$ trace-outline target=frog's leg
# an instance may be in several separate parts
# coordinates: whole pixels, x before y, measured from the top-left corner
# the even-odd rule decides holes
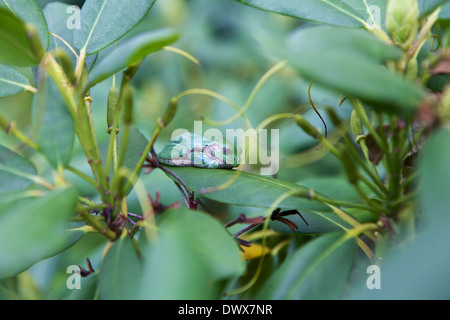
[[[248,218],[244,214],[240,214],[236,219],[229,223],[225,225],[225,228],[228,228],[237,223],[245,223],[250,225],[248,226],[234,234],[232,237],[236,239],[240,245],[247,247],[251,247],[251,242],[238,238],[240,235],[264,223],[265,220],[263,216]]]

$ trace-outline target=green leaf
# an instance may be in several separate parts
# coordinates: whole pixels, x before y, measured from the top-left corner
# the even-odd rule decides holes
[[[0,65],[0,97],[3,97],[17,94],[25,91],[30,84],[28,79],[19,71],[11,67],[3,65]]]
[[[0,51],[0,63],[10,65],[22,67],[37,65],[39,62],[32,50],[28,40],[27,34],[24,23],[12,13],[8,10],[0,8],[0,47],[2,48]]]
[[[156,0],[87,0],[84,4],[81,10],[81,19],[82,23],[80,29],[75,29],[74,36],[74,44],[80,51],[84,49],[88,55],[95,53],[116,41],[132,29],[142,20],[153,5]]]
[[[342,233],[335,233],[318,237],[305,245],[289,256],[285,262],[276,270],[263,286],[255,299],[337,299],[341,297],[354,259],[356,244],[354,239],[346,239]]]
[[[163,29],[156,31],[152,31],[140,34],[130,39],[123,43],[115,50],[110,53],[94,66],[90,73],[89,87],[90,87],[127,67],[139,62],[149,54],[156,51],[178,39],[178,34],[176,31],[168,29]]]
[[[270,208],[278,197],[288,192],[297,191],[302,192],[307,194],[309,189],[291,182],[285,181],[264,176],[241,172],[238,178],[232,185],[225,189],[218,191],[202,194],[208,198],[220,202],[234,205]],[[182,179],[191,190],[198,192],[205,188],[216,187],[228,181],[236,174],[236,170],[218,169],[206,169],[191,167],[166,167]],[[328,211],[331,209],[321,203],[304,198],[292,196],[284,200],[280,203],[279,207],[289,209]]]
[[[429,14],[439,6],[444,5],[449,1],[447,0],[418,0],[418,5],[420,12],[420,18],[421,18]]]
[[[158,225],[158,238],[146,245],[144,252],[144,275],[138,291],[137,299],[205,299],[218,298],[217,289],[214,285],[215,281],[239,275],[244,271],[244,264],[240,255],[237,243],[218,221],[203,212],[187,210],[183,208],[165,211]]]
[[[19,204],[24,205],[29,202],[34,200],[35,198],[40,196],[40,192],[35,192],[35,190],[28,190],[26,191],[22,190],[17,191],[9,191],[0,193],[0,212],[5,212],[11,208]]]
[[[30,200],[23,204],[18,202],[7,210],[0,213],[0,257],[0,279],[14,275],[25,270],[37,262],[50,257],[64,250],[74,244],[83,235],[83,231],[68,231],[69,219],[75,216],[75,206],[77,199],[77,193],[75,189],[71,188],[61,188],[49,192],[46,196]]]
[[[130,237],[125,236],[117,240],[109,250],[104,259],[99,275],[99,299],[110,300],[127,300],[133,295],[138,285],[139,285],[142,274],[142,262],[138,257],[134,246]]]
[[[34,123],[37,130],[37,142],[42,152],[52,166],[56,168],[60,165],[64,167],[68,164],[71,158],[74,139],[74,131],[73,120],[62,98],[56,85],[51,77],[46,75],[40,82],[37,94],[35,96],[35,115]]]
[[[9,10],[22,20],[23,22],[32,24],[35,27],[41,43],[43,50],[46,51],[49,43],[49,39],[47,23],[41,8],[37,0],[0,0],[0,6],[8,10]]]
[[[398,48],[385,44],[372,35],[363,30],[357,29],[335,28],[324,26],[319,27],[303,28],[290,39],[290,60],[304,78],[311,79],[340,93],[360,99],[378,109],[404,115],[412,114],[424,96],[424,90],[382,66],[382,61],[401,59],[402,53]]]
[[[446,2],[442,7],[439,15],[439,19],[450,19],[450,2]]]
[[[315,177],[303,179],[299,182],[304,186],[311,189],[316,191],[332,199],[346,201],[360,201],[360,197],[359,193],[355,190],[354,186],[349,183],[347,178],[343,176],[331,176],[329,177]],[[369,195],[370,189],[364,187],[364,189]]]
[[[34,183],[27,177],[30,175],[36,175],[36,170],[32,164],[27,160],[20,155],[0,145],[0,181],[6,182],[8,183],[0,183],[0,193],[8,191],[20,190]]]
[[[81,289],[72,289],[65,299],[68,300],[74,300],[78,301],[83,300],[94,300],[97,296],[99,277],[99,272],[92,274],[85,278],[81,278],[81,285],[80,283]]]
[[[426,209],[425,219],[439,223],[443,215],[448,215],[448,209],[450,205],[448,194],[450,187],[450,172],[449,168],[450,160],[450,130],[442,129],[435,132],[426,144],[421,164],[421,190],[420,197]]]
[[[343,1],[337,0],[237,0],[245,4],[265,10],[305,20],[341,26],[354,27],[362,27],[366,23],[372,23],[372,17],[380,19],[379,25],[384,27],[384,21],[387,3],[387,0],[347,0]]]
[[[446,129],[440,129],[433,133],[425,146],[420,163],[420,170],[421,174],[417,185],[420,189],[418,212],[420,224],[420,231],[413,237],[409,237],[410,241],[391,249],[388,253],[383,255],[379,271],[380,289],[369,290],[366,285],[366,281],[372,283],[367,273],[360,281],[360,285],[348,294],[347,298],[354,299],[370,299],[421,300],[425,299],[446,300],[450,299],[450,292],[447,280],[450,276],[450,255],[448,249],[448,243],[450,243],[450,234],[448,230],[450,223],[450,217],[449,213],[450,201],[449,193],[450,187],[450,173],[448,169],[450,161],[450,131]]]
[[[450,241],[450,235],[448,232],[448,227],[450,223],[450,215],[443,216],[439,224],[434,224],[433,227],[428,228],[417,235],[413,243],[399,250],[395,250],[389,255],[383,256],[383,261],[380,267],[380,282],[381,288],[369,290],[366,285],[366,281],[372,282],[369,273],[360,280],[361,286],[346,296],[346,298],[359,300],[363,299],[400,300],[423,300],[427,299],[436,300],[446,300],[450,299],[450,293],[447,280],[450,276],[450,271],[448,267],[450,263],[450,255],[448,252],[448,244]]]

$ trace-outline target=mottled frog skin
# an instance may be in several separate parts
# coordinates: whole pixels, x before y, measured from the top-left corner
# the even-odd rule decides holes
[[[219,141],[213,141],[206,139],[202,136],[194,133],[186,132],[166,144],[162,150],[157,156],[160,163],[171,166],[180,166],[178,167],[190,166],[213,169],[220,168],[230,169],[239,165],[239,150],[234,153],[234,145],[226,140]]]

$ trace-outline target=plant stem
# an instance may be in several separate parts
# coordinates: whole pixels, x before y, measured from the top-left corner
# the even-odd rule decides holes
[[[65,167],[67,168],[66,169],[73,173],[77,175],[81,178],[88,182],[95,187],[97,187],[97,185],[96,181],[84,173],[73,167],[69,165]]]
[[[384,185],[380,181],[378,176],[374,174],[372,170],[368,167],[367,163],[359,156],[358,151],[357,151],[348,134],[344,136],[348,147],[349,152],[350,152],[353,157],[361,166],[365,172],[369,175],[372,180],[376,185],[383,193],[387,193],[388,191]],[[372,186],[368,184],[368,180],[364,178],[364,182],[369,185],[370,188]],[[378,192],[371,188],[375,192],[379,195],[380,195]]]
[[[164,126],[164,125],[161,120],[161,118],[158,118],[157,125],[155,128],[153,133],[148,143],[137,164],[131,174],[128,178],[128,181],[124,189],[124,190],[128,190],[133,182],[136,178],[143,165],[144,164],[148,154],[151,150],[157,137]]]
[[[383,141],[379,135],[370,123],[366,113],[364,109],[364,107],[359,99],[351,98],[353,97],[348,97],[348,99],[357,113],[362,122],[369,132],[373,137],[378,145],[382,148],[385,153],[388,151],[384,149],[384,145]]]
[[[86,101],[87,105],[85,103],[84,96],[78,93],[78,106],[75,100],[75,90],[72,86],[69,80],[62,69],[51,54],[46,54],[41,63],[44,70],[52,77],[60,92],[73,119],[75,131],[81,146],[87,158],[94,176],[103,202],[107,203],[112,201],[110,196],[107,193],[107,183],[105,174],[101,162],[99,150],[93,134],[94,130],[92,121],[89,120],[91,116],[87,113],[90,108],[90,101]],[[82,57],[80,53],[80,58],[77,64],[78,68]],[[81,78],[81,74],[78,76]]]
[[[87,212],[85,208],[79,208],[79,210],[83,218],[86,222],[88,224],[94,228],[98,232],[105,235],[108,239],[113,241],[117,238],[116,234],[105,226],[99,221],[92,216],[91,216],[89,212]]]
[[[11,134],[19,140],[36,150],[39,151],[40,149],[39,145],[37,144],[26,136],[23,132],[16,128],[16,125],[14,121],[8,121],[0,115],[0,128],[2,128],[7,134]]]

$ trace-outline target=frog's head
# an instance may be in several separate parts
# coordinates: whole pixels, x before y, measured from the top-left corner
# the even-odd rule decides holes
[[[217,162],[219,168],[232,168],[238,166],[240,161],[240,149],[238,148],[235,149],[233,144],[232,144],[226,140],[221,141],[223,142],[213,142],[205,148],[205,155],[211,154],[210,158]]]

